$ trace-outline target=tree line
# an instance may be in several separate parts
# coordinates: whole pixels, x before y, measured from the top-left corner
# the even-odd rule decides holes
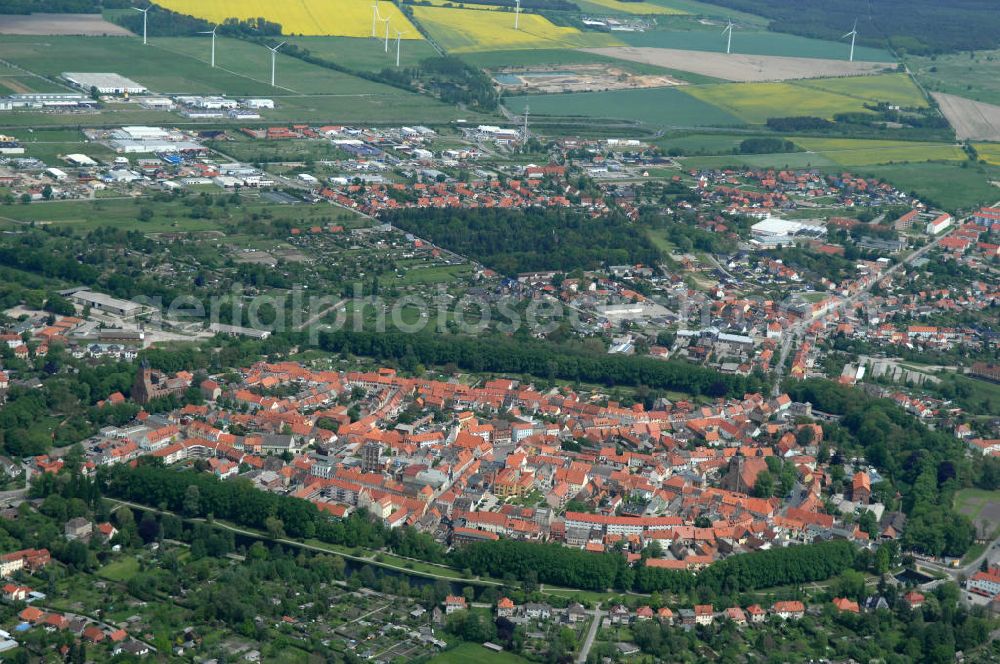
[[[542,377],[608,385],[626,385],[678,391],[714,397],[739,397],[749,392],[758,392],[767,386],[761,377],[753,375],[747,377],[725,374],[683,362],[665,361],[647,357],[600,353],[582,350],[526,338],[511,338],[492,335],[481,337],[340,330],[320,335],[319,344],[323,350],[367,356],[382,360],[401,360],[411,358],[425,365],[441,366],[450,363],[469,371],[536,375]]]

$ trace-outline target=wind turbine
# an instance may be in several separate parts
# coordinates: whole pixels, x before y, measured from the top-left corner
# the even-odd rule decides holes
[[[515,20],[514,27],[515,31],[519,29],[519,16],[521,8],[521,0],[516,0]]]
[[[144,14],[143,23],[143,44],[146,45],[147,43],[147,27],[148,11],[152,8],[152,4],[145,9],[140,9],[133,6],[133,9],[140,12]]]
[[[390,20],[391,16],[384,19],[385,23],[385,52],[388,53],[388,49],[390,32]]]
[[[212,37],[211,42],[211,67],[215,68],[215,51],[216,31],[219,26],[217,25],[210,31],[205,31],[197,33],[199,34],[211,34]]]
[[[376,38],[376,24],[379,18],[378,4],[378,0],[374,0],[373,7],[372,33],[372,38]]]
[[[271,54],[271,83],[272,87],[276,87],[275,78],[276,61],[276,57],[277,51],[287,42],[282,42],[274,47],[267,47]]]
[[[723,31],[723,35],[728,35],[726,53],[729,54],[731,53],[731,46],[733,30],[734,26],[731,20],[728,20],[727,26]]]
[[[398,68],[400,65],[400,56],[401,40],[401,36],[407,33],[396,30],[396,67]]]
[[[858,34],[856,29],[857,23],[857,18],[855,21],[852,30],[841,37],[843,39],[849,36],[851,37],[851,45],[850,50],[849,61],[853,62],[854,53],[856,36]]]

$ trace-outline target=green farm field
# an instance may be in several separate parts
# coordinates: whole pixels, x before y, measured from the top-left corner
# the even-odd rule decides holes
[[[125,37],[45,37],[5,36],[0,42],[0,58],[53,80],[65,71],[112,71],[133,79],[153,90],[164,93],[224,93],[234,95],[263,95],[274,90],[265,82],[225,71],[232,62],[226,49],[231,40],[220,38],[217,47],[217,68],[213,69],[206,64],[209,54],[209,40],[193,40],[199,47],[177,48],[177,39],[154,39],[145,48],[139,40]]]
[[[217,68],[208,66],[209,41],[198,38],[156,38],[146,48],[135,39],[92,37],[46,37],[44,41],[34,38],[5,37],[0,43],[0,57],[52,79],[63,72],[79,69],[82,63],[127,76],[160,93],[225,94],[232,96],[255,95],[276,98],[278,108],[265,116],[270,122],[410,122],[421,123],[446,122],[468,114],[430,98],[304,62],[279,53],[277,65],[279,89],[270,86],[270,57],[266,48],[238,40],[221,38],[217,42]],[[133,104],[115,104],[98,114],[7,113],[0,117],[0,125],[10,127],[66,124],[92,126],[110,126],[132,123],[205,124],[188,122],[174,114],[144,110]]]
[[[529,103],[532,115],[545,115],[565,117],[576,116],[599,118],[611,118],[638,121],[654,126],[734,126],[742,124],[741,119],[721,108],[698,99],[679,88],[650,88],[638,90],[541,95],[508,98],[505,103],[510,110],[516,113],[523,112],[525,105]]]
[[[1000,168],[981,165],[972,165],[967,162],[959,163],[936,163],[889,164],[860,169],[855,174],[882,178],[907,192],[916,191],[925,202],[937,205],[947,210],[969,209],[980,205],[993,203],[1000,199],[1000,188],[991,183],[1000,180]]]
[[[879,75],[835,78],[795,80],[794,84],[802,87],[830,92],[871,102],[890,102],[906,108],[926,108],[928,101],[906,73],[888,73]]]
[[[837,163],[822,154],[801,152],[762,154],[758,155],[746,154],[725,154],[713,156],[696,156],[683,158],[682,162],[685,167],[694,168],[709,168],[746,167],[772,169],[831,168],[837,167]]]
[[[897,162],[956,161],[965,161],[968,157],[959,145],[946,143],[826,138],[794,138],[794,143],[810,153],[818,153],[840,165],[847,166],[864,166]]]
[[[38,202],[27,205],[18,204],[0,207],[0,221],[5,229],[28,223],[48,224],[85,231],[104,226],[141,231],[145,233],[216,231],[222,228],[222,221],[238,221],[266,209],[273,220],[288,220],[299,226],[308,227],[317,219],[332,219],[338,223],[353,227],[354,213],[325,205],[317,206],[303,204],[285,205],[266,204],[251,196],[245,196],[241,208],[232,208],[227,219],[193,219],[188,214],[188,208],[180,201],[156,202],[130,198],[106,198],[88,201],[66,201]],[[153,211],[153,217],[144,223],[136,218],[142,206]],[[222,189],[215,189],[216,193],[223,194]]]
[[[389,44],[389,53],[385,51],[384,39],[341,37],[290,37],[288,42],[309,51],[311,55],[331,61],[346,68],[362,71],[379,71],[385,68],[395,68],[396,41],[393,34]],[[403,68],[416,66],[421,60],[437,56],[437,52],[426,40],[410,40],[402,42],[400,50],[400,64]]]
[[[895,75],[888,76],[856,77],[832,79],[817,79],[801,82],[733,83],[687,87],[685,91],[694,97],[725,110],[749,124],[764,124],[768,118],[786,115],[807,115],[831,119],[836,113],[851,112],[867,112],[865,104],[877,100],[873,95],[883,95],[877,99],[906,106],[923,99],[918,89],[910,82]]]
[[[1000,50],[975,51],[971,56],[968,52],[919,57],[907,57],[907,64],[916,77],[927,89],[957,95],[978,101],[1000,105]]]

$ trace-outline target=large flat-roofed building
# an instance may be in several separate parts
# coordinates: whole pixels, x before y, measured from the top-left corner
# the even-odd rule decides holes
[[[754,244],[763,245],[792,244],[796,238],[807,239],[814,239],[827,234],[824,226],[814,226],[800,222],[773,217],[769,217],[751,226],[751,232]]]
[[[74,291],[68,296],[71,301],[86,307],[123,318],[135,318],[148,308],[144,305],[134,302],[113,297],[106,294],[87,290]]]
[[[134,94],[147,92],[147,88],[132,80],[115,73],[87,73],[65,72],[60,76],[71,84],[85,90],[96,89],[99,94]]]

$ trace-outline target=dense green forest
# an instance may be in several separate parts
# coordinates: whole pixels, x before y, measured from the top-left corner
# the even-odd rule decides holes
[[[850,457],[856,452],[879,469],[886,479],[902,493],[902,509],[909,516],[903,540],[904,548],[934,555],[962,556],[973,542],[974,528],[969,518],[953,510],[954,491],[976,481],[971,465],[966,461],[963,443],[952,435],[932,430],[889,400],[875,400],[859,391],[820,378],[786,384],[789,395],[795,400],[811,402],[818,410],[843,416],[838,425],[824,425],[828,444],[836,445],[841,456]]]
[[[634,264],[656,265],[660,255],[639,227],[621,215],[612,215],[597,220],[582,212],[551,208],[518,210],[478,209],[428,209],[402,210],[384,217],[386,221],[457,253],[475,257],[486,265],[508,275],[537,270],[571,271],[575,269],[594,269],[607,265]]]
[[[1000,15],[995,0],[880,0],[874,3],[867,0],[843,0],[839,2],[826,2],[822,0],[777,0],[769,3],[756,0],[706,0],[713,4],[763,16],[771,20],[770,29],[816,38],[836,40],[849,31],[857,19],[858,43],[877,47],[884,46],[887,40],[896,50],[920,53],[996,48],[1000,43]]]
[[[585,351],[527,338],[450,336],[418,334],[341,331],[320,335],[320,347],[327,351],[352,353],[384,360],[388,359],[439,366],[451,363],[470,371],[536,375],[543,377],[609,385],[627,385],[686,392],[695,395],[740,397],[747,392],[758,392],[765,388],[765,382],[758,376],[745,377],[726,374],[684,362],[670,362],[648,357],[617,355]]]

